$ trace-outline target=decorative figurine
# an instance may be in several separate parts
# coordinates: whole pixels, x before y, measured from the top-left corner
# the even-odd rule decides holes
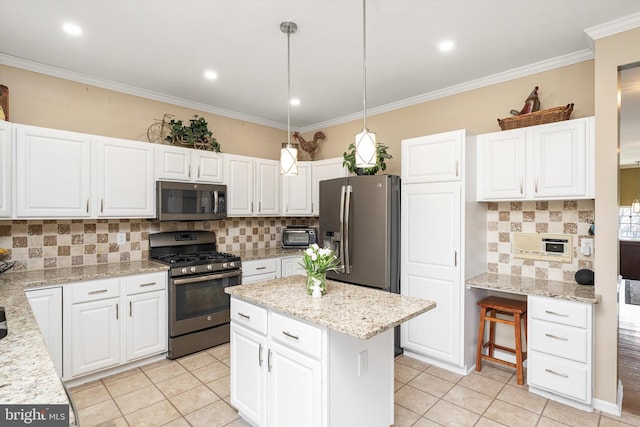
[[[523,107],[519,112],[516,110],[511,110],[510,113],[511,115],[515,116],[534,112],[539,111],[540,105],[538,94],[538,86],[536,86],[527,98]]]
[[[314,160],[315,154],[316,149],[317,151],[318,145],[318,140],[325,139],[325,134],[321,131],[315,132],[313,141],[307,141],[296,131],[292,136],[299,142],[302,149],[309,154],[311,160]]]

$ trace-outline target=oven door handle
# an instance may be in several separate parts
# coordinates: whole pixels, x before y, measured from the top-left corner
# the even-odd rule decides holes
[[[242,273],[239,269],[238,271],[202,276],[180,279],[173,279],[173,284],[178,285],[194,283],[225,278],[241,276]]]

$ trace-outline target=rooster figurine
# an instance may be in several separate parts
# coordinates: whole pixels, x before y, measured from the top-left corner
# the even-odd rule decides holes
[[[296,131],[292,136],[299,142],[302,149],[309,154],[311,160],[314,160],[315,152],[318,147],[318,140],[322,140],[325,139],[325,134],[321,131],[315,132],[313,141],[307,141]]]
[[[538,86],[536,86],[527,98],[523,107],[520,111],[515,110],[511,110],[510,113],[511,115],[515,116],[534,112],[539,111],[540,105],[538,94]]]

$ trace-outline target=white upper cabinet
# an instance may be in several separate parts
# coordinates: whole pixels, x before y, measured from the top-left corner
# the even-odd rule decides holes
[[[89,135],[50,129],[15,124],[16,132],[17,217],[49,218],[66,217],[79,218],[90,217],[91,178],[91,143]]]
[[[477,200],[481,201],[526,199],[531,200],[575,199],[594,198],[594,156],[595,150],[593,117],[572,120],[482,135],[478,136],[477,191]]]
[[[97,181],[98,185],[97,200],[97,215],[101,217],[155,217],[154,190],[155,191],[153,162],[154,158],[153,147],[150,143],[137,142],[101,137],[95,137],[97,152]]]
[[[348,176],[348,170],[343,165],[343,157],[312,162],[311,181],[312,213],[315,216],[319,215],[319,185],[320,181]]]
[[[254,215],[271,216],[280,215],[280,168],[279,161],[264,159],[254,159],[255,169],[255,196]]]
[[[460,134],[465,132],[458,130],[449,132],[403,140],[402,149],[402,160],[401,171],[403,183],[414,183],[460,181],[460,175],[462,146],[465,140]]]
[[[312,167],[311,162],[298,162],[298,175],[294,176],[282,176],[282,214],[285,216],[303,216],[312,214],[312,199],[311,195],[312,189]]]
[[[13,128],[11,123],[0,120],[0,217],[10,217],[12,214],[12,155]]]
[[[157,145],[158,161],[158,179],[170,180],[212,183],[219,183],[223,182],[223,156],[219,153],[188,148],[178,146],[162,145]]]
[[[227,216],[253,216],[258,215],[269,216],[280,215],[280,187],[279,162],[274,160],[260,159],[245,156],[231,155],[225,155],[225,182],[227,186]]]

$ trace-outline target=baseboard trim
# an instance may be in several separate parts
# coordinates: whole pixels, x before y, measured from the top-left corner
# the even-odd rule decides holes
[[[405,348],[404,351],[404,355],[424,362],[452,372],[466,376],[470,371],[462,367],[450,364],[446,362],[436,359],[417,353],[412,352],[412,351]]]
[[[92,373],[68,380],[64,381],[65,385],[70,388],[75,387],[80,385],[125,371],[131,369],[146,365],[166,358],[167,352],[144,358],[139,360]]]
[[[594,408],[611,415],[620,416],[622,415],[623,388],[622,382],[619,379],[618,381],[617,402],[615,403],[593,398]]]

